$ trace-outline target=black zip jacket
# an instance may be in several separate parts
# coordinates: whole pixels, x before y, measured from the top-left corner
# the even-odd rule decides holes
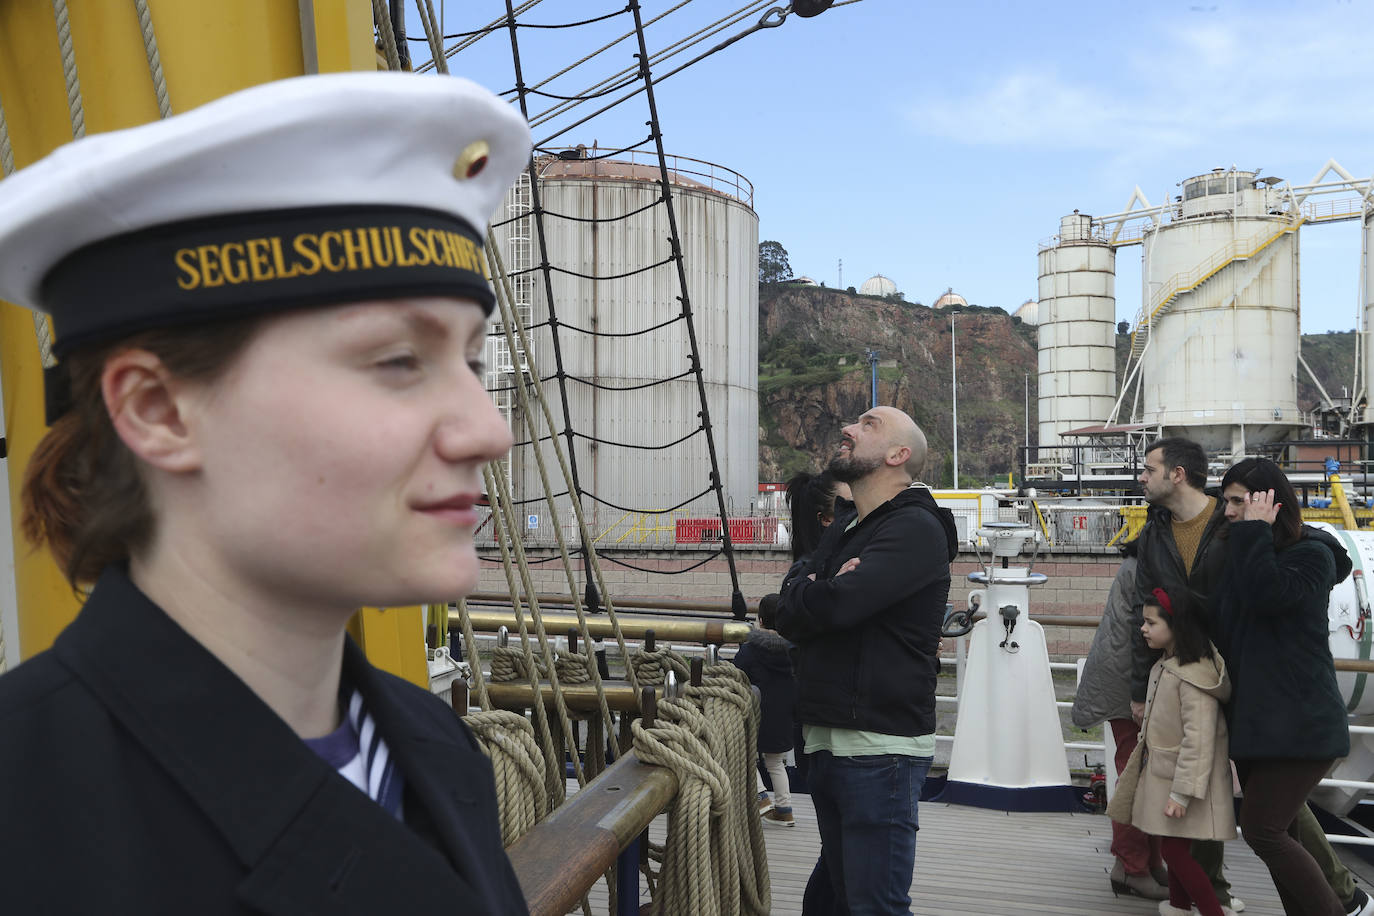
[[[1160,653],[1148,648],[1140,631],[1143,620],[1143,604],[1154,588],[1161,588],[1171,595],[1186,589],[1193,608],[1199,612],[1209,634],[1212,628],[1212,602],[1216,588],[1220,585],[1226,567],[1227,543],[1224,532],[1227,525],[1222,501],[1217,498],[1214,513],[1205,526],[1190,573],[1186,571],[1183,560],[1172,533],[1172,514],[1164,507],[1150,506],[1146,524],[1135,541],[1138,559],[1135,595],[1131,605],[1130,625],[1132,643],[1131,700],[1144,703],[1149,674]]]
[[[49,651],[36,655],[0,680],[0,881],[6,914],[196,914],[200,916],[279,916],[455,912],[504,916],[528,913],[517,879],[501,845],[492,765],[459,717],[428,692],[371,666],[351,640],[344,647],[343,676],[364,695],[405,781],[402,822],[366,796],[317,755],[245,684],[142,593],[122,571],[111,568],[101,577],[84,608]]]
[[[1272,526],[1253,520],[1234,523],[1229,530],[1230,567],[1213,597],[1213,640],[1224,658],[1233,683],[1233,694],[1225,706],[1230,734],[1230,756],[1235,759],[1271,758],[1329,760],[1346,756],[1350,752],[1347,712],[1336,678],[1329,643],[1328,603],[1331,588],[1350,574],[1353,564],[1341,543],[1326,531],[1304,526],[1300,540],[1284,549],[1275,549]]]
[[[854,513],[838,519],[827,530],[812,557],[798,563],[780,589],[777,630],[796,645],[795,662],[798,681],[798,717],[803,723],[915,737],[935,732],[935,693],[941,627],[950,586],[950,563],[957,554],[957,533],[952,513],[936,504],[928,488],[914,485],[878,507],[851,528]],[[859,556],[861,565],[842,576],[835,575],[845,562]]]

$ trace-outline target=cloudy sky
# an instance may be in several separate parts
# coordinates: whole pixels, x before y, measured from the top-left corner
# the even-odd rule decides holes
[[[781,241],[795,271],[832,285],[856,285],[877,272],[892,278],[908,299],[929,303],[950,286],[975,304],[1013,309],[1036,292],[1037,244],[1057,232],[1059,217],[1075,209],[1096,215],[1123,210],[1137,186],[1153,204],[1177,193],[1177,181],[1218,167],[1256,169],[1298,184],[1311,180],[1332,157],[1360,179],[1374,174],[1374,59],[1367,46],[1374,29],[1374,0],[1231,3],[1183,0],[1022,3],[861,0],[808,19],[793,16],[776,28],[761,29],[659,85],[657,98],[667,151],[721,163],[753,181],[761,238]],[[1302,325],[1305,332],[1352,329],[1359,313],[1360,231],[1357,222],[1302,229]],[[629,30],[633,20],[624,14],[576,30],[522,29],[519,38],[527,83],[538,82]],[[560,132],[598,106],[586,105],[535,126],[535,138],[556,145],[597,142],[612,149],[642,140],[648,111],[638,97],[579,127]],[[769,5],[741,0],[693,0],[647,29],[651,53],[744,7],[750,14],[712,39],[712,43],[749,28]],[[513,86],[510,37],[503,29],[453,57],[451,68],[499,91]],[[632,39],[542,87],[571,96],[632,63]],[[543,0],[521,15],[522,23],[553,24],[617,12],[623,0]],[[1130,247],[1118,254],[1118,319],[1133,320],[1140,303],[1140,247]],[[448,33],[479,28],[504,13],[504,1],[451,0],[443,14]],[[646,19],[661,15],[681,0],[641,0]],[[708,46],[703,45],[654,68],[660,74]],[[418,60],[429,56],[423,43],[411,43]],[[412,6],[410,33],[423,34]]]

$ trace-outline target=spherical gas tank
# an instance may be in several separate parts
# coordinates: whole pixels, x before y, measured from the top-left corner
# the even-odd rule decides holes
[[[1333,588],[1328,604],[1330,649],[1335,659],[1371,659],[1371,645],[1374,641],[1374,620],[1370,620],[1374,607],[1371,598],[1371,578],[1374,574],[1374,531],[1348,531],[1322,522],[1311,525],[1332,534],[1346,550],[1354,566],[1353,573]],[[1337,671],[1337,681],[1350,713],[1359,715],[1374,714],[1374,675],[1355,672]]]

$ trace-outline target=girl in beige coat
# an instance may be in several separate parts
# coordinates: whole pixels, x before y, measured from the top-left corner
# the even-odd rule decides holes
[[[1149,647],[1165,652],[1151,672],[1140,741],[1122,773],[1108,812],[1110,818],[1163,838],[1161,852],[1168,866],[1170,899],[1159,904],[1162,916],[1189,916],[1194,905],[1203,916],[1233,916],[1231,909],[1220,906],[1206,874],[1190,855],[1191,840],[1233,840],[1236,831],[1226,723],[1219,706],[1229,698],[1231,688],[1221,656],[1210,643],[1195,616],[1190,613],[1185,593],[1172,596],[1157,588],[1145,604],[1142,632]]]

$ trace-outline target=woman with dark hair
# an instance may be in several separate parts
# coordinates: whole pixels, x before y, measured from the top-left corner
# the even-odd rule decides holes
[[[346,632],[359,607],[398,607],[466,595],[479,578],[474,542],[484,465],[507,454],[512,433],[483,387],[482,362],[493,298],[480,253],[489,218],[530,154],[528,126],[506,103],[468,80],[385,72],[310,76],[254,87],[157,123],[85,137],[0,182],[0,298],[52,316],[55,333],[50,429],[27,465],[22,526],[34,546],[48,549],[86,604],[53,645],[0,678],[1,857],[8,913],[419,913],[448,909],[504,916],[527,909],[501,841],[492,766],[464,722],[428,690],[375,668]]]
[[[1300,807],[1335,760],[1350,753],[1346,711],[1337,683],[1328,642],[1328,601],[1331,588],[1349,574],[1352,565],[1344,549],[1329,534],[1302,525],[1295,491],[1280,468],[1266,458],[1248,458],[1233,466],[1222,479],[1222,497],[1229,526],[1229,564],[1216,598],[1212,637],[1225,660],[1233,681],[1233,695],[1225,708],[1230,731],[1231,751],[1244,792],[1239,821],[1244,838],[1269,868],[1287,915],[1340,916],[1346,911],[1313,858],[1288,832]]]
[[[800,472],[789,480],[786,487],[786,498],[792,517],[791,548],[793,562],[799,561],[813,552],[826,528],[835,520],[836,506],[839,484],[827,470],[815,474]]]

